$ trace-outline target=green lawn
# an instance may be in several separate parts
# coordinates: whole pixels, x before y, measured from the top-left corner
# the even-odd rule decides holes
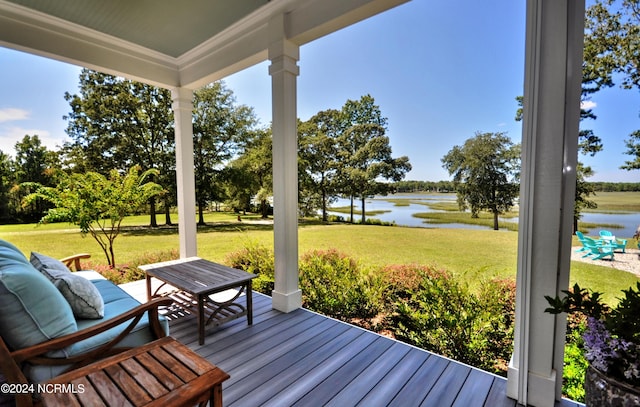
[[[480,280],[495,277],[515,277],[517,256],[517,233],[509,231],[410,228],[343,224],[321,225],[314,223],[302,223],[299,229],[299,254],[315,249],[336,248],[356,258],[365,266],[378,267],[388,264],[408,264],[413,263],[433,265],[450,271],[473,286]],[[13,242],[27,255],[33,250],[57,257],[63,257],[79,252],[91,253],[93,262],[107,264],[104,256],[97,243],[90,236],[84,237],[71,224],[43,225],[10,225],[0,226],[0,238]],[[216,261],[224,261],[226,256],[251,242],[256,242],[271,246],[273,242],[272,225],[249,224],[250,216],[243,217],[244,222],[238,222],[234,214],[207,214],[207,222],[219,222],[199,229],[198,238],[198,256]],[[121,265],[131,262],[141,255],[178,248],[177,227],[153,229],[144,227],[148,222],[148,216],[126,218],[126,223],[129,229],[116,239],[116,262]],[[637,280],[632,274],[603,267],[573,261],[571,281],[605,293],[605,298],[609,303],[619,296],[620,290],[634,284]]]

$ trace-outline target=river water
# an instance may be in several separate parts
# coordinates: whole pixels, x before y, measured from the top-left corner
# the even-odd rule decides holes
[[[374,218],[386,222],[394,222],[399,226],[444,228],[489,229],[483,226],[455,223],[449,224],[431,223],[427,220],[414,217],[414,213],[435,212],[426,203],[447,202],[456,202],[455,194],[400,194],[380,197],[365,200],[365,211],[386,211],[382,214],[376,215],[368,215],[367,218]],[[605,225],[617,225],[621,227],[602,226],[587,230],[587,235],[597,236],[600,229],[607,229],[619,238],[631,238],[640,223],[640,213],[630,213],[626,212],[616,213],[606,213],[590,212],[582,214],[581,221]],[[336,207],[344,207],[349,205],[349,200],[341,199],[331,206]],[[412,202],[408,205],[398,205],[394,202],[389,200],[400,200],[401,198]],[[328,213],[348,218],[348,214],[333,212]],[[360,210],[360,201],[355,201],[355,210]],[[517,217],[502,220],[517,222]],[[361,215],[355,214],[355,220],[359,219]]]

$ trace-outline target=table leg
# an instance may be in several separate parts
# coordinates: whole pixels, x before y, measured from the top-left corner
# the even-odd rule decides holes
[[[222,384],[215,384],[211,390],[211,395],[210,406],[213,407],[223,407],[222,396]]]
[[[205,295],[198,295],[197,299],[198,311],[198,324],[199,344],[202,345],[204,344],[205,317],[204,308]]]
[[[249,280],[247,284],[246,300],[247,304],[247,317],[248,325],[252,325],[253,323],[252,294],[252,280]]]
[[[147,299],[148,301],[152,300],[152,292],[151,281],[151,277],[148,273],[144,273],[146,274],[146,283]]]

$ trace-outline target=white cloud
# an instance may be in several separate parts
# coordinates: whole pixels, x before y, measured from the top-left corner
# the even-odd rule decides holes
[[[598,103],[588,100],[585,101],[582,101],[580,105],[581,109],[592,109],[596,107]]]
[[[16,108],[5,108],[0,110],[0,122],[14,121],[27,119],[29,116],[29,112],[25,110]]]
[[[62,137],[62,138],[53,136],[49,131],[40,129],[27,129],[18,127],[0,128],[0,151],[11,156],[15,156],[15,144],[23,139],[26,134],[32,136],[37,135],[40,140],[41,140],[42,144],[50,150],[58,150],[58,146],[62,145],[67,138]]]

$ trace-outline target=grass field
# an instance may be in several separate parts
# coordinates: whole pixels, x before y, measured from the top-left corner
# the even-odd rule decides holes
[[[473,286],[482,280],[497,277],[515,277],[517,257],[517,233],[510,231],[412,228],[341,224],[321,225],[314,222],[302,222],[299,231],[299,254],[313,250],[335,248],[352,256],[366,266],[378,267],[390,264],[426,264],[446,269]],[[15,244],[28,256],[31,250],[58,257],[63,257],[80,252],[90,253],[95,264],[107,264],[106,260],[97,243],[90,236],[82,237],[77,229],[68,224],[42,225],[0,225],[0,237]],[[238,222],[234,213],[216,213],[207,215],[208,226],[198,228],[198,256],[222,263],[228,254],[238,250],[250,243],[260,243],[271,247],[273,243],[273,231],[271,225],[249,223],[252,217],[243,215],[243,222]],[[163,227],[152,229],[145,226],[148,222],[147,215],[126,218],[127,229],[115,240],[116,264],[125,265],[144,255],[178,248],[177,227]],[[632,274],[604,267],[577,262],[572,262],[571,281],[604,293],[608,302],[614,301],[621,289],[627,288],[638,280]]]
[[[598,204],[598,208],[594,210],[589,210],[592,212],[640,212],[640,192],[597,192],[596,195],[589,198]]]

